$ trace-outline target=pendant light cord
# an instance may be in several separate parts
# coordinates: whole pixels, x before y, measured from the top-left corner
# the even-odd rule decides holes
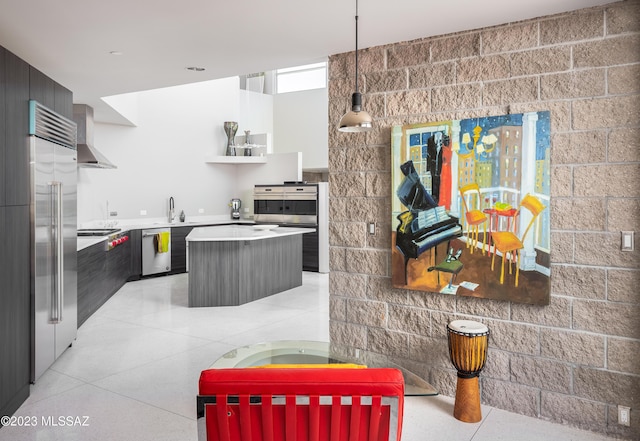
[[[355,22],[356,26],[355,47],[356,45],[355,52],[355,92],[357,93],[359,92],[358,85],[358,0],[356,0],[356,11]]]

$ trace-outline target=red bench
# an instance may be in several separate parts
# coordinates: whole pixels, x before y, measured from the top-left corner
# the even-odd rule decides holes
[[[229,369],[211,369],[201,372],[197,402],[198,436],[200,441],[400,441],[404,401],[404,380],[400,370],[388,368],[353,369],[349,368],[233,368]]]

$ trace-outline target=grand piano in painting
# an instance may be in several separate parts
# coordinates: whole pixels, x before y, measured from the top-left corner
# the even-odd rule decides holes
[[[399,223],[396,229],[395,245],[404,257],[404,277],[405,285],[408,285],[407,267],[409,259],[416,259],[427,250],[436,249],[437,245],[462,235],[462,226],[458,223],[459,219],[448,214],[443,206],[438,206],[421,181],[416,171],[412,161],[407,161],[399,167],[405,176],[396,193],[400,201],[408,209],[397,216]]]

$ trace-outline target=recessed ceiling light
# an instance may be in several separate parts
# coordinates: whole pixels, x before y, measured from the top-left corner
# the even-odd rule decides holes
[[[191,71],[200,72],[205,71],[205,69],[204,67],[200,67],[192,66],[190,67],[186,67],[186,69]]]
[[[110,51],[109,53],[112,55],[116,56],[123,55],[123,52],[121,51]]]

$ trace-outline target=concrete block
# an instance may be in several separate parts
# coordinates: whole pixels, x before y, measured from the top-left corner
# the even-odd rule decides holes
[[[515,51],[533,48],[538,45],[538,27],[537,23],[524,23],[502,26],[482,31],[481,35],[482,41],[482,53],[486,54]]]
[[[551,166],[551,194],[552,198],[561,197],[570,197],[573,193],[572,180],[573,182],[573,171],[572,167],[556,166]]]
[[[608,369],[640,376],[640,341],[636,340],[621,339],[615,338],[608,338],[607,351],[607,365]]]
[[[459,83],[483,81],[491,80],[504,79],[510,77],[510,61],[508,55],[493,55],[481,57],[467,58],[457,61],[456,80]]]
[[[408,86],[408,74],[406,69],[396,69],[394,70],[387,70],[379,72],[373,72],[366,75],[367,89],[367,93],[386,92],[391,91],[406,90]]]
[[[640,92],[640,65],[628,65],[626,66],[616,66],[608,69],[608,80],[607,85],[609,94],[628,94]]]
[[[601,431],[605,425],[606,405],[602,403],[590,401],[563,394],[544,391],[542,391],[541,398],[541,416],[556,423],[566,424],[568,422],[584,430]]]
[[[573,53],[574,68],[581,68],[607,66],[635,63],[640,62],[640,51],[637,50],[640,45],[640,35],[632,34],[601,40],[579,43],[574,46]]]
[[[636,247],[633,252],[621,252],[620,247],[621,237],[619,232],[617,233],[581,233],[575,235],[575,263],[579,264],[596,266],[605,265],[622,268],[636,269],[640,267],[640,249]],[[593,252],[596,245],[598,253]]]
[[[414,67],[409,67],[408,74],[409,89],[419,89],[428,88],[439,85],[444,85],[453,84],[455,81],[455,72],[456,66],[454,62],[445,62],[441,63],[422,65]]]
[[[530,102],[538,100],[538,80],[534,77],[526,77],[500,81],[496,81],[484,83],[484,89],[482,95],[482,101],[484,106],[507,105],[517,102]]]
[[[604,300],[606,297],[606,270],[602,268],[567,265],[555,265],[552,270],[551,283],[551,291],[552,295],[569,296],[577,298],[597,300]],[[557,301],[561,301],[560,298],[553,297],[553,302]]]
[[[590,334],[567,330],[544,328],[540,330],[540,355],[543,357],[596,368],[603,368],[605,361],[605,337],[600,335]]]
[[[330,174],[329,179],[330,195],[334,196],[346,196],[350,197],[357,196],[366,196],[366,178],[364,173],[341,173],[339,174]]]
[[[625,302],[640,305],[640,291],[638,288],[640,285],[640,271],[636,270],[612,269],[608,269],[606,278],[607,288],[607,300],[615,302]]]
[[[488,352],[485,366],[481,373],[481,377],[496,379],[505,381],[509,381],[511,377],[510,372],[510,357],[509,353],[502,351],[489,349]]]
[[[511,382],[534,387],[544,390],[565,393],[571,393],[571,370],[569,365],[565,363],[551,360],[547,360],[539,358],[519,356],[511,356]]]
[[[387,320],[387,307],[385,303],[360,299],[347,299],[347,322],[357,324],[364,325],[368,327],[385,327]]]
[[[507,322],[490,320],[482,320],[488,327],[490,332],[489,341],[489,345],[496,349],[523,354],[535,355],[539,353],[538,343],[539,329],[538,327],[511,322]]]
[[[634,128],[614,128],[609,132],[607,157],[610,162],[640,162],[640,129]]]
[[[604,36],[604,14],[602,10],[586,10],[563,15],[553,18],[540,21],[540,39],[542,45],[549,45],[581,40],[600,38]]]
[[[455,296],[442,295],[438,293],[429,293],[421,291],[408,291],[407,304],[418,307],[421,307],[433,310],[452,313],[456,310],[457,300]],[[444,326],[446,326],[445,322]]]
[[[612,232],[627,231],[636,231],[640,230],[640,200],[632,198],[607,198],[607,230]]]
[[[553,297],[549,305],[545,306],[541,306],[515,303],[511,304],[511,314],[510,319],[514,321],[550,326],[561,327],[568,327],[571,323],[571,305],[568,299],[557,297]]]
[[[364,247],[365,243],[366,225],[361,222],[331,222],[329,226],[329,237],[331,246],[338,246],[358,248]]]
[[[349,323],[339,321],[331,319],[329,325],[330,341],[334,344],[358,348],[366,348],[367,336],[366,327]]]
[[[561,133],[552,135],[551,163],[555,165],[566,164],[578,164],[601,163],[606,161],[607,151],[607,133],[603,130],[597,131]]]
[[[618,2],[613,4],[605,9],[606,15],[607,34],[612,35],[630,32],[636,32],[640,31],[640,4],[636,1],[629,1],[625,2]]]
[[[367,274],[382,276],[389,276],[389,252],[385,251],[366,249],[355,249],[347,248],[346,254],[347,270],[354,273]]]
[[[388,304],[389,312],[388,322],[387,325],[388,329],[396,331],[424,336],[430,335],[431,320],[429,311],[425,309],[416,308],[405,306]]]
[[[551,253],[550,255],[552,263],[575,263],[575,256],[574,249],[575,239],[573,233],[561,232],[557,232],[551,231]],[[553,275],[551,278],[553,282]],[[552,275],[553,273],[553,267],[552,269]]]
[[[469,297],[456,296],[457,304],[456,312],[460,314],[464,314],[482,317],[487,317],[503,319],[508,319],[510,314],[510,306],[508,302],[493,300]]]
[[[331,272],[336,271],[346,271],[346,249],[344,248],[330,247],[329,252],[329,264]]]
[[[383,147],[374,146],[370,147],[365,147],[346,149],[346,169],[349,171],[383,171],[389,173],[391,156],[390,151],[390,147],[385,146]]]
[[[367,197],[372,197],[391,198],[391,174],[388,172],[375,172],[371,173],[366,173],[366,193]]]
[[[457,34],[436,39],[431,41],[431,61],[434,62],[450,60],[476,56],[480,55],[480,34],[476,32],[464,34]]]
[[[435,338],[417,335],[408,335],[408,357],[414,360],[426,363],[430,366],[441,369],[452,369],[453,367],[450,359],[447,340],[440,338]]]
[[[431,43],[428,41],[424,42],[411,44],[397,44],[387,50],[387,65],[389,69],[394,69],[402,67],[419,65],[429,63],[430,61],[430,49]]]
[[[367,298],[388,303],[401,304],[407,304],[407,291],[405,290],[393,288],[391,287],[390,278],[386,277],[380,277],[368,276],[368,283],[366,289],[366,294]]]
[[[614,336],[640,339],[640,328],[637,324],[637,318],[640,314],[640,307],[626,304],[619,304],[610,302],[583,300],[576,300],[573,305],[574,329]]]
[[[408,338],[407,334],[387,330],[380,328],[373,328],[369,327],[367,334],[367,350],[393,357],[407,358],[408,352]]]
[[[437,112],[449,110],[454,110],[462,108],[472,108],[481,107],[482,103],[482,90],[480,84],[464,84],[460,85],[437,87],[432,89],[433,111]]]
[[[640,197],[640,164],[612,164],[610,165],[578,166],[574,168],[574,188],[575,196],[607,196],[620,198],[623,197]]]
[[[511,73],[514,77],[547,73],[567,71],[571,68],[571,48],[566,46],[554,47],[530,50],[511,54]]]
[[[600,128],[607,128],[633,126],[637,125],[637,115],[640,114],[640,98],[637,94],[632,96],[619,96],[608,98],[597,98],[573,101],[572,106],[573,113],[572,118],[573,128],[577,130],[592,130]]]
[[[412,91],[389,93],[386,96],[386,116],[392,116],[414,114],[414,113],[423,114],[429,113],[431,111],[430,98],[430,92],[427,90],[414,90]]]
[[[329,316],[331,320],[335,320],[343,322],[346,320],[346,298],[342,297],[338,297],[337,295],[331,295],[329,301]]]
[[[332,295],[364,299],[366,298],[367,275],[353,274],[337,271],[331,271],[329,274],[329,288]]]
[[[540,401],[539,399],[540,393],[538,389],[523,385],[486,378],[481,377],[482,391],[481,401],[486,404],[504,410],[534,417],[538,416]]]
[[[635,408],[640,404],[640,382],[636,376],[598,369],[585,368],[577,367],[574,372],[574,383],[575,395],[594,401],[609,403],[615,403]]]
[[[562,230],[580,230],[605,231],[605,218],[602,214],[606,212],[606,199],[602,197],[592,197],[588,198],[554,198],[552,202],[551,211],[551,224],[555,229]]]
[[[541,76],[540,81],[541,81],[540,96],[542,100],[551,100],[571,98],[596,97],[606,95],[606,74],[605,69],[601,68],[596,69],[592,69]]]

